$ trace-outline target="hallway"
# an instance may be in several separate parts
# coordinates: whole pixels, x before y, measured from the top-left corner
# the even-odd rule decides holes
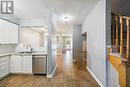
[[[86,70],[80,70],[75,67],[72,63],[72,61],[71,52],[69,51],[67,51],[66,54],[61,55],[63,56],[58,56],[57,61],[58,68],[57,69],[56,73],[54,77],[55,81],[55,83],[54,87],[100,87],[97,83],[93,78],[90,73]]]
[[[57,59],[57,70],[54,77],[52,79],[48,79],[44,76],[38,75],[34,76],[30,75],[31,76],[23,75],[12,75],[1,81],[0,82],[0,87],[99,87],[99,86],[95,80],[93,78],[88,71],[84,70],[80,70],[76,69],[76,67],[72,64],[72,60],[71,53],[70,51],[67,51],[66,54],[61,55],[63,56],[58,56]]]

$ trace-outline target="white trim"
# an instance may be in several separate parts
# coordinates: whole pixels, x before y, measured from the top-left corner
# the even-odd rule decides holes
[[[52,78],[54,75],[57,68],[57,65],[56,65],[52,73],[53,74],[47,74],[47,78]]]
[[[62,55],[60,54],[62,53],[57,53],[58,56]]]
[[[92,71],[87,67],[86,68],[90,73],[100,86],[100,87],[104,87],[104,86],[98,79]]]
[[[52,74],[47,74],[47,78],[52,78]]]

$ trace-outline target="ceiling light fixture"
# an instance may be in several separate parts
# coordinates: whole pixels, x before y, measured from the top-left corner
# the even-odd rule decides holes
[[[61,20],[61,21],[65,23],[69,23],[72,22],[73,18],[74,17],[69,14],[63,14],[63,16],[62,14],[60,18]]]
[[[64,19],[67,20],[70,18],[66,16],[65,15]]]
[[[68,23],[70,21],[70,17],[68,16],[64,16],[64,21]]]

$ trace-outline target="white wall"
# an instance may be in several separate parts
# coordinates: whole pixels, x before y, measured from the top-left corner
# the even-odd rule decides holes
[[[104,86],[105,87],[106,87],[106,0],[100,0],[89,15],[87,17],[83,24],[82,29],[82,33],[86,32],[87,30],[87,43],[88,55],[87,64],[88,64],[87,66],[93,73],[97,78]]]
[[[21,29],[21,35],[22,43],[23,43],[25,47],[29,44],[31,44],[32,47],[39,47],[43,46],[42,43],[43,43],[42,40],[42,34],[36,31],[26,28],[25,29]],[[43,40],[44,40],[44,39],[43,38]]]
[[[107,81],[108,86],[106,87],[120,87],[119,80],[119,75],[117,69],[108,61],[107,65],[108,71],[107,69],[108,73],[108,83]]]
[[[48,24],[47,22],[48,26],[48,48],[47,53],[48,51],[47,65],[47,73],[48,75],[52,75],[53,72],[56,66],[56,62],[57,52],[57,48],[56,44],[57,46],[56,39],[55,30],[53,21],[52,20],[53,16],[53,12],[50,11],[50,13],[48,19]]]

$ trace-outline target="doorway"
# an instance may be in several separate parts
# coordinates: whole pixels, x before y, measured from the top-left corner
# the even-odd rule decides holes
[[[67,51],[71,51],[72,54],[72,35],[70,34],[58,34],[57,37],[57,54],[59,55],[67,53],[65,52]]]
[[[83,68],[86,68],[87,66],[87,32],[86,32],[82,34],[83,42],[82,41],[83,45],[82,51],[84,52],[82,52],[83,62]]]
[[[81,36],[82,41],[81,44],[82,42],[82,47],[76,50],[76,64],[77,68],[82,69],[86,69],[87,65],[87,33],[83,33]]]

